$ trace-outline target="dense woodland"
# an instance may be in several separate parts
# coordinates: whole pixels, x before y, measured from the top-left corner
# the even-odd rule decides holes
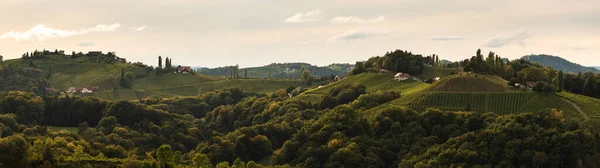
[[[249,167],[504,167],[600,167],[600,134],[580,128],[579,123],[565,118],[562,112],[550,109],[506,115],[470,112],[449,112],[432,109],[420,111],[392,106],[366,111],[377,106],[402,97],[400,93],[393,91],[381,91],[367,92],[367,86],[360,84],[346,84],[334,87],[314,101],[296,98],[307,90],[290,87],[268,94],[245,92],[240,88],[228,88],[196,96],[165,98],[152,97],[133,101],[108,101],[96,98],[65,95],[48,95],[38,91],[48,85],[37,69],[30,67],[3,66],[0,70],[2,76],[0,100],[0,167]],[[522,60],[505,61],[491,52],[485,60],[479,50],[473,58],[456,63],[466,71],[498,75],[510,80],[512,84],[522,82],[537,82],[541,91],[565,90],[585,94],[591,90],[595,95],[599,76],[595,74],[567,74]],[[437,55],[425,57],[398,50],[356,64],[354,74],[380,69],[419,75],[426,66],[443,66]],[[51,130],[58,126],[78,128],[73,132]],[[168,60],[164,67],[160,57],[159,69],[173,68]],[[299,78],[310,78],[310,73],[302,74]],[[121,71],[123,79],[126,73]]]
[[[317,105],[303,100],[286,98],[285,94],[269,95],[243,92],[235,88],[204,94],[196,97],[152,98],[135,101],[106,101],[88,97],[53,96],[43,97],[30,93],[10,91],[0,94],[0,128],[2,137],[0,144],[1,151],[28,151],[24,152],[3,152],[0,156],[0,163],[6,167],[20,167],[50,165],[61,166],[72,165],[101,167],[121,165],[127,167],[169,167],[187,165],[199,166],[260,165],[256,163],[297,167],[404,167],[494,166],[559,167],[596,166],[598,148],[596,144],[600,139],[597,135],[580,129],[577,123],[566,122],[560,111],[544,110],[538,112],[499,116],[493,113],[445,112],[433,109],[419,112],[400,108],[388,108],[380,110],[371,119],[359,114],[360,109],[371,107],[398,97],[398,93],[366,93],[363,85],[347,85],[335,89],[323,96]],[[78,127],[77,133],[51,132],[46,125]]]

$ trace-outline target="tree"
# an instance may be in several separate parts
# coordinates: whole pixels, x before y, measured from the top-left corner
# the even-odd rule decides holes
[[[4,56],[0,55],[0,63],[4,62],[3,61],[3,57]]]
[[[558,78],[558,86],[557,86],[559,91],[563,91],[564,89],[564,83],[565,73],[564,75],[563,71],[559,71]]]
[[[209,159],[206,155],[201,153],[197,153],[194,157],[193,160],[193,164],[195,167],[204,168],[209,168],[213,167]]]
[[[248,163],[247,161],[246,168],[258,168],[259,167],[258,164],[257,164],[253,161],[249,161]]]
[[[227,162],[221,162],[217,164],[216,167],[217,168],[230,168],[229,163]]]
[[[588,77],[583,86],[583,92],[582,90],[583,95],[590,96],[594,96],[594,89],[595,81],[591,75],[590,77]]]
[[[600,97],[600,79],[598,80],[596,80],[594,87],[594,92],[593,96],[596,97]]]
[[[157,58],[159,59],[158,62],[158,67],[161,68],[162,68],[162,57],[160,56]]]
[[[355,75],[365,72],[366,70],[364,66],[363,62],[359,61],[357,63],[356,61],[355,67],[352,71],[352,75]]]
[[[244,78],[248,78],[247,74],[248,76],[248,70],[246,69],[244,69]]]
[[[245,163],[239,158],[238,158],[232,163],[234,164],[230,167],[233,168],[245,168]]]
[[[305,69],[302,73],[302,80],[306,82],[308,82],[310,78],[310,71],[306,70]]]
[[[160,168],[170,167],[170,165],[173,161],[173,152],[170,146],[171,145],[163,144],[157,150],[156,154],[159,166]]]

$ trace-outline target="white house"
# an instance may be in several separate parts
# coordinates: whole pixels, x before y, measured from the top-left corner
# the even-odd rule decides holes
[[[394,76],[394,80],[401,81],[407,80],[411,78],[410,74],[406,73],[405,73],[400,72],[398,73]]]

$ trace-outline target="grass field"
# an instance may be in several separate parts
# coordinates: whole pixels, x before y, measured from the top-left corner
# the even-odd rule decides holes
[[[40,59],[29,59],[25,60],[21,59],[6,60],[4,64],[19,64],[23,66],[29,66],[29,61],[33,61],[34,65],[43,71],[47,76],[51,64],[52,74],[50,80],[51,85],[61,91],[64,91],[70,87],[80,87],[99,86],[102,88],[112,88],[119,85],[116,79],[120,76],[121,67],[127,72],[131,72],[135,74],[144,74],[146,73],[143,68],[128,64],[120,63],[115,64],[97,63],[97,57],[91,57],[85,56],[74,58],[68,56],[53,55]]]
[[[456,75],[448,76],[433,84],[429,90],[433,91],[450,92],[503,92],[509,90],[508,85],[508,81],[496,76],[489,75],[473,74],[462,73]]]
[[[187,74],[179,74],[167,73],[169,74],[155,75],[150,75],[142,78],[134,79],[133,82],[132,88],[136,90],[151,90],[165,88],[170,88],[178,86],[184,86],[213,81],[219,80],[217,78],[201,74],[193,74],[195,75]]]
[[[140,90],[118,90],[114,91],[110,90],[98,92],[89,95],[109,100],[126,100],[141,99],[141,98],[154,96],[161,97],[188,96],[196,96],[200,94],[215,91],[224,88],[240,87],[245,91],[249,91],[263,93],[272,93],[279,89],[284,89],[291,86],[296,87],[305,87],[304,82],[296,80],[279,80],[257,79],[236,79],[232,80],[219,80],[207,82],[203,82],[194,84],[163,88]]]
[[[448,76],[452,75],[453,73],[457,73],[458,71],[458,69],[450,68],[442,68],[427,66],[424,67],[426,68],[422,71],[424,72],[418,76],[418,77],[422,79],[426,79],[438,77],[442,78]]]
[[[591,97],[565,92],[560,92],[555,94],[573,102],[579,106],[587,115],[593,118],[600,118],[600,99],[598,99]]]

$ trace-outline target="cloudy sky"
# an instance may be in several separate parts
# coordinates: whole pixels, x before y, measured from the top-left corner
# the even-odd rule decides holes
[[[561,56],[584,65],[600,65],[600,0],[594,0],[372,0],[220,0],[216,1],[194,0],[160,0],[0,0],[0,54],[6,58],[17,58],[24,52],[39,49],[62,49],[66,51],[113,51],[131,61],[141,61],[154,66],[159,55],[172,58],[174,64],[213,67],[238,64],[243,67],[256,66],[277,62],[307,62],[318,65],[325,65],[336,62],[351,63],[397,49],[407,50],[424,55],[437,54],[443,59],[456,60],[471,57],[479,47],[485,52],[492,50],[501,56],[513,59],[530,54],[548,54]]]

